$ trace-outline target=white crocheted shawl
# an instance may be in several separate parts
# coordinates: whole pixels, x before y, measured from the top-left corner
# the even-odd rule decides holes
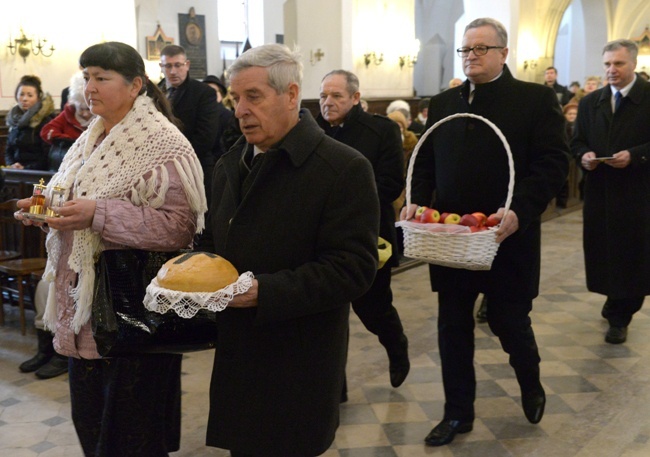
[[[53,186],[61,186],[69,191],[73,189],[73,198],[129,200],[133,205],[158,208],[163,205],[169,185],[169,177],[165,164],[172,162],[180,177],[190,207],[197,216],[197,233],[204,229],[204,214],[207,209],[202,168],[189,142],[167,118],[156,109],[151,98],[141,94],[135,101],[131,110],[108,134],[94,150],[96,143],[105,130],[103,120],[97,117],[67,152],[58,171],[48,184],[48,197]],[[68,266],[79,275],[77,285],[71,293],[76,308],[72,323],[75,334],[90,320],[95,276],[94,263],[103,249],[100,235],[89,228],[75,231]],[[48,260],[44,278],[50,282],[47,305],[44,320],[47,327],[54,330],[57,317],[55,280],[58,261],[61,254],[60,232],[51,229],[46,241]]]

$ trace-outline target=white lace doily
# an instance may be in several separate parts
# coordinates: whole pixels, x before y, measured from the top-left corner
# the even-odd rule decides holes
[[[163,314],[171,309],[182,318],[193,318],[200,309],[206,309],[214,312],[218,312],[224,310],[235,295],[245,293],[252,285],[252,281],[254,277],[251,272],[245,272],[239,276],[237,281],[215,292],[186,292],[171,290],[160,287],[155,276],[147,287],[144,302],[145,308],[158,313]]]

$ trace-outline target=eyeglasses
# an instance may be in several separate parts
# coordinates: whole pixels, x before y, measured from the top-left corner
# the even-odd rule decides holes
[[[168,64],[164,64],[160,63],[160,67],[166,70],[171,70],[172,68],[179,69],[185,66],[187,62],[186,60],[185,62],[181,63]]]
[[[480,45],[469,48],[468,47],[458,48],[456,51],[459,57],[465,57],[469,56],[470,52],[473,51],[476,56],[483,56],[487,54],[490,49],[503,49],[503,46],[491,46]]]

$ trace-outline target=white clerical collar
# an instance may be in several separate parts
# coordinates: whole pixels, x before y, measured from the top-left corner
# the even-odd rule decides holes
[[[470,80],[470,95],[475,89],[476,85],[472,82]],[[498,79],[502,76],[503,72],[502,70],[497,76],[487,83],[492,82]]]

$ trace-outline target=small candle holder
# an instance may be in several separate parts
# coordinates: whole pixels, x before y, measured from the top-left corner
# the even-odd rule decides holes
[[[30,220],[43,221],[48,217],[61,217],[52,209],[55,208],[62,207],[65,201],[65,189],[59,186],[53,187],[49,207],[46,203],[45,191],[47,187],[44,183],[44,179],[42,177],[38,183],[33,185],[34,187],[30,205],[28,212],[24,212],[23,216]]]
[[[55,186],[52,188],[49,207],[46,210],[46,217],[59,217],[58,213],[55,212],[53,208],[59,208],[64,206],[65,200],[65,188],[59,186]]]

